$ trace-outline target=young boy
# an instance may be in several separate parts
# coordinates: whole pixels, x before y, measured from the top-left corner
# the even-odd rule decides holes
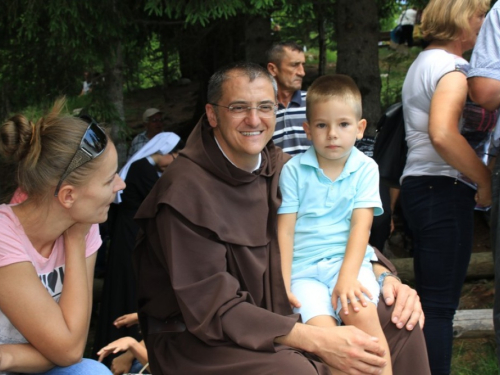
[[[313,146],[304,153],[293,158],[284,166],[280,179],[280,187],[283,198],[282,204],[278,212],[278,236],[281,253],[283,274],[289,300],[295,312],[300,313],[304,323],[321,326],[336,326],[343,322],[348,325],[353,325],[378,338],[385,347],[387,364],[382,374],[392,374],[389,349],[379,322],[376,306],[380,289],[369,261],[376,259],[373,249],[367,244],[374,214],[379,216],[383,212],[379,195],[379,177],[376,163],[354,147],[355,141],[362,138],[366,125],[366,120],[362,119],[361,94],[355,83],[349,76],[337,75],[319,77],[308,90],[306,102],[306,112],[307,122],[302,125]]]

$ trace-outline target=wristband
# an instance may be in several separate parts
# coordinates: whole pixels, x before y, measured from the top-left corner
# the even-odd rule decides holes
[[[380,287],[381,290],[386,277],[392,277],[396,278],[400,283],[401,281],[401,279],[396,275],[389,271],[386,271],[381,274],[378,279],[378,283]]]

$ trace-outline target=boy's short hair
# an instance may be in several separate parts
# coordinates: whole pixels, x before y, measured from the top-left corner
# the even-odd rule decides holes
[[[309,88],[307,92],[306,103],[306,116],[308,121],[310,120],[312,112],[312,107],[315,103],[335,99],[339,99],[345,101],[347,105],[351,105],[358,120],[362,119],[362,97],[359,89],[353,79],[347,75],[339,74],[332,75],[325,75],[317,78]]]

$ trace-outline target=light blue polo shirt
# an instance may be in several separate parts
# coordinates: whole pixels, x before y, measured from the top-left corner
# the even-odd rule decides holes
[[[283,200],[277,214],[297,213],[294,242],[294,250],[292,272],[298,272],[323,259],[340,256],[344,256],[350,230],[351,219],[353,210],[357,208],[374,208],[374,216],[382,215],[383,211],[379,193],[379,175],[377,163],[354,147],[351,152],[342,172],[336,180],[332,182],[319,167],[314,147],[310,147],[305,153],[297,155],[284,165],[280,178],[280,187]],[[367,261],[376,259],[372,248],[368,245],[365,257]]]

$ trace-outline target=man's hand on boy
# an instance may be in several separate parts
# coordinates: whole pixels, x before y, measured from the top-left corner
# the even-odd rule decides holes
[[[372,297],[370,291],[366,288],[356,279],[350,280],[339,277],[339,278],[333,291],[331,299],[334,310],[337,310],[338,301],[340,298],[341,307],[344,314],[348,316],[349,310],[349,302],[351,305],[353,310],[356,312],[360,311],[360,307],[366,307],[367,303],[365,295],[371,299]]]
[[[412,330],[419,322],[422,329],[424,326],[425,318],[422,309],[419,298],[415,290],[411,288],[407,285],[403,284],[397,279],[393,277],[386,277],[381,291],[385,302],[388,306],[395,304],[391,319],[394,324],[400,329],[404,327],[408,330]]]

